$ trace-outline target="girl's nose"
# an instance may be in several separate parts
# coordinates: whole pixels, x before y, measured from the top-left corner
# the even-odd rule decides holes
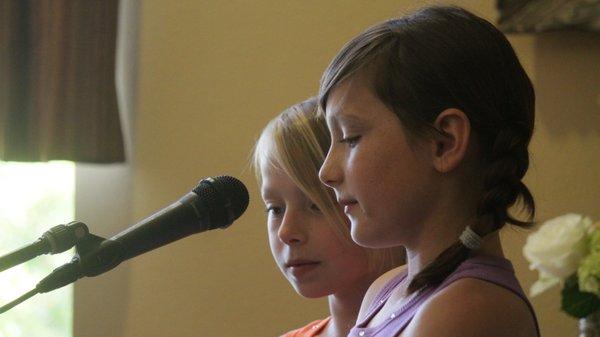
[[[281,241],[288,245],[298,245],[306,242],[307,238],[304,228],[307,224],[302,223],[302,217],[297,212],[292,210],[286,209],[283,219],[278,231],[278,236]]]
[[[342,176],[341,171],[337,162],[335,155],[330,148],[324,161],[319,171],[319,178],[322,183],[334,189],[341,181]]]

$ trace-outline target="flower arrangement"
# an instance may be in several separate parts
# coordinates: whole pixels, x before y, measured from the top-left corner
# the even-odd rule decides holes
[[[530,295],[535,296],[556,285],[563,284],[561,305],[561,309],[572,317],[583,318],[599,311],[600,307],[600,222],[593,223],[591,219],[578,214],[567,214],[544,222],[540,228],[529,236],[523,250],[524,255],[530,263],[530,269],[539,271],[539,279],[531,286]]]

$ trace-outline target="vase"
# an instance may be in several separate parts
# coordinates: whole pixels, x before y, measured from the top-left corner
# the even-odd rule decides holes
[[[579,337],[600,337],[600,311],[597,311],[589,315],[584,318],[579,319]]]

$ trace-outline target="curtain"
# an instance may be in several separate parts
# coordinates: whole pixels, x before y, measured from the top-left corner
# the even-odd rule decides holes
[[[118,0],[0,0],[0,159],[7,161],[33,161],[66,160],[81,162],[102,163],[121,162],[125,160],[123,139],[116,95],[115,74],[115,57],[118,5]]]

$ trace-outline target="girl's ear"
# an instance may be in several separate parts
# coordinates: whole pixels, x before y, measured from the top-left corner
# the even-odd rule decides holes
[[[469,144],[471,133],[470,121],[464,112],[458,109],[451,108],[445,110],[440,113],[434,122],[433,126],[440,132],[434,136],[432,146],[433,162],[434,166],[439,172],[444,173],[452,171],[462,162],[466,155]]]

